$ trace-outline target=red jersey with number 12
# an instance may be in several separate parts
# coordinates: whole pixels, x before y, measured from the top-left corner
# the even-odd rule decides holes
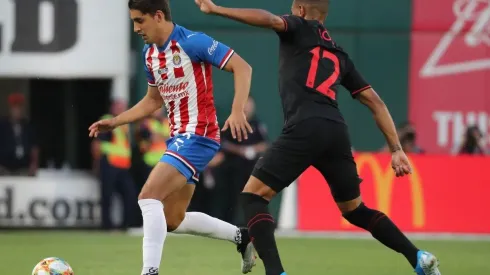
[[[291,125],[307,118],[316,117],[321,117],[344,123],[344,120],[338,108],[337,93],[340,85],[345,87],[353,97],[370,87],[357,70],[346,52],[336,44],[330,36],[327,30],[320,22],[312,20],[306,20],[300,17],[292,16],[282,16],[286,26],[286,31],[277,33],[280,39],[280,69],[279,73],[280,79],[279,88],[284,112],[285,126]]]

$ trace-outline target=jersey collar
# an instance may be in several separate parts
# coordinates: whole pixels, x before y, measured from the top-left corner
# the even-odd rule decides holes
[[[159,47],[158,48],[159,51],[164,51],[167,47],[171,40],[177,40],[178,32],[180,28],[180,26],[178,24],[174,23],[173,22],[174,28],[172,32],[166,42],[165,42],[163,46]]]

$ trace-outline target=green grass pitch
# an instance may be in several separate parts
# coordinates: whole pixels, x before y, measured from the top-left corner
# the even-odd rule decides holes
[[[10,274],[29,275],[37,262],[46,257],[54,256],[62,258],[69,262],[77,275],[139,275],[141,266],[141,237],[135,237],[124,234],[114,234],[91,232],[49,232],[28,231],[24,232],[0,232],[0,266]],[[356,275],[393,275],[414,274],[411,268],[402,256],[387,249],[375,241],[361,240],[298,238],[278,238],[278,244],[284,265],[289,275],[329,274]],[[168,236],[166,243],[161,268],[161,274],[190,275],[225,275],[240,274],[240,258],[234,245],[227,242],[196,237],[184,237]],[[440,268],[443,275],[479,275],[490,274],[490,241],[415,241],[416,245],[437,255],[441,262]],[[265,274],[262,262],[258,259],[258,263],[251,274]]]

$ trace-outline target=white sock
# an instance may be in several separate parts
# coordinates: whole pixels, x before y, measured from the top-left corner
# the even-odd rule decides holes
[[[149,275],[158,274],[162,256],[164,243],[167,233],[167,227],[162,203],[158,200],[152,199],[144,199],[137,201],[141,209],[143,218],[143,230],[144,234],[143,241],[143,266],[142,275]]]
[[[223,221],[203,213],[197,212],[187,212],[185,218],[179,226],[173,233],[182,234],[188,234],[223,240],[227,240],[236,244],[241,242],[241,234],[239,229],[235,226]]]

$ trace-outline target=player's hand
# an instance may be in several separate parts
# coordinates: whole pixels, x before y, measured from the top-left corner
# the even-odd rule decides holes
[[[213,13],[217,6],[210,0],[195,0],[195,2],[200,9],[203,13],[209,14]]]
[[[106,119],[98,121],[92,124],[88,129],[90,131],[89,136],[90,137],[97,137],[99,133],[109,132],[113,130],[117,127],[113,118],[109,119]]]
[[[248,139],[248,133],[253,133],[252,127],[250,125],[247,121],[245,113],[242,111],[232,111],[231,115],[229,117],[226,121],[221,131],[225,131],[229,128],[231,132],[233,138],[238,140],[240,142],[244,139]]]
[[[406,155],[403,151],[404,150],[399,150],[393,153],[392,154],[392,167],[397,177],[402,177],[405,175],[411,174],[412,172],[411,164],[410,163],[407,156]]]

